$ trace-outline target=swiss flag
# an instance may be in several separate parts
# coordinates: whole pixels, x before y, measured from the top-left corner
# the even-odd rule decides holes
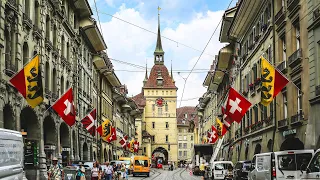
[[[140,142],[136,141],[134,143],[134,152],[136,152],[136,154],[139,150],[139,143]]]
[[[96,109],[93,110],[85,117],[81,120],[81,124],[82,123],[84,128],[87,129],[87,130],[90,134],[94,136],[95,135],[96,127]]]
[[[67,124],[70,126],[71,126],[76,123],[75,122],[76,115],[74,106],[73,97],[72,88],[71,88],[57,100],[52,107],[66,123]]]
[[[213,126],[212,127],[212,131],[210,131],[207,133],[208,143],[211,144],[215,143],[217,141],[218,137],[217,129]]]
[[[128,146],[127,145],[128,136],[127,135],[123,137],[120,141],[121,142],[119,142],[124,149]]]
[[[252,105],[248,100],[238,93],[235,89],[231,88],[230,88],[227,100],[225,111],[226,109],[225,114],[230,118],[238,123],[240,123],[243,117],[247,111],[251,106]]]
[[[107,140],[109,143],[115,140],[117,140],[116,132],[116,128],[115,127],[111,127],[111,134],[109,138]]]
[[[229,129],[231,125],[233,122],[233,121],[226,113],[227,99],[222,106],[221,109],[222,115],[222,119],[223,123],[227,129]]]

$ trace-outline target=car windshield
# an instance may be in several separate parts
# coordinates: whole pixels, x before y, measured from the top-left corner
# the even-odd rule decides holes
[[[312,154],[310,153],[304,153],[302,154],[293,154],[279,155],[278,158],[279,169],[282,170],[290,171],[305,170],[305,169],[309,162],[312,157]]]
[[[135,165],[140,166],[148,167],[148,160],[135,160]]]
[[[128,160],[123,160],[123,163],[127,165],[130,165],[130,161]]]
[[[228,169],[228,166],[232,165],[228,163],[217,163],[219,164],[215,164],[215,170],[224,170]]]
[[[243,171],[249,171],[251,166],[251,163],[243,163]]]

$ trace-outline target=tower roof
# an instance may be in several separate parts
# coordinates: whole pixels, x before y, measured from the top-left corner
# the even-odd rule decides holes
[[[166,66],[164,65],[159,64],[155,64],[152,68],[150,72],[149,78],[148,79],[146,83],[143,88],[172,88],[176,89],[178,87],[176,87],[174,82],[171,76],[170,75],[168,70]],[[159,72],[160,73],[163,81],[162,85],[160,87],[157,83],[157,80],[159,76]]]

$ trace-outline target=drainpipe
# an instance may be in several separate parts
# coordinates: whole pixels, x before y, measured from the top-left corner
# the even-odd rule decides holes
[[[271,0],[272,14],[272,23],[273,29],[272,27],[273,33],[273,64],[275,64],[275,57],[276,59],[275,54],[276,56],[275,49],[276,51],[275,42],[276,42],[275,39],[275,34],[276,36],[275,31],[275,7],[274,9],[275,0]],[[273,107],[274,111],[273,116],[275,116],[271,118],[273,118],[274,127],[273,131],[272,144],[271,150],[272,152],[274,151],[275,135],[277,127],[276,114],[276,98],[275,96],[273,102],[274,100]]]

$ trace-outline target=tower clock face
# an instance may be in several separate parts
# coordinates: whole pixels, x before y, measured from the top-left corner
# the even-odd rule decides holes
[[[156,105],[160,107],[162,107],[164,103],[164,102],[163,98],[160,98],[156,99]]]

